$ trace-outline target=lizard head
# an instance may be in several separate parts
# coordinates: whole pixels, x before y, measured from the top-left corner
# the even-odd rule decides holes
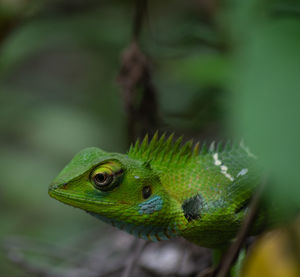
[[[137,236],[154,240],[164,239],[173,235],[174,231],[169,225],[172,216],[169,211],[170,202],[158,176],[148,163],[137,159],[129,158],[127,155],[115,153],[109,153],[97,148],[87,148],[78,153],[61,172],[49,187],[49,195],[54,198],[66,204],[82,209],[106,222],[110,223]]]

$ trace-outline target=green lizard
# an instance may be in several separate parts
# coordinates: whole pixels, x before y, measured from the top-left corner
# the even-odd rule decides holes
[[[130,149],[127,154],[109,153],[97,148],[87,148],[78,153],[61,172],[49,187],[50,196],[64,203],[79,208],[104,221],[128,232],[138,237],[154,241],[164,240],[172,237],[179,236],[205,247],[216,248],[228,243],[235,235],[245,215],[250,198],[261,180],[254,156],[242,145],[222,144],[199,147],[199,143],[193,145],[192,140],[182,145],[182,137],[174,142],[172,134],[167,139],[164,134],[159,138],[157,132],[149,142],[147,135],[141,143],[137,141]]]

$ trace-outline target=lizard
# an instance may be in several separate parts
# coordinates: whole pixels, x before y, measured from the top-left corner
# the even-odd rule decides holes
[[[218,248],[225,245],[234,238],[246,214],[249,202],[255,190],[261,181],[261,174],[257,166],[256,157],[242,144],[226,143],[194,144],[192,140],[182,143],[183,138],[174,139],[174,133],[168,136],[163,133],[160,137],[156,131],[151,140],[147,134],[142,141],[138,140],[131,146],[127,154],[111,153],[95,147],[85,148],[74,156],[49,186],[48,192],[50,196],[64,203],[83,210],[103,221],[128,232],[140,238],[153,241],[166,240],[178,236],[204,247],[211,248]]]

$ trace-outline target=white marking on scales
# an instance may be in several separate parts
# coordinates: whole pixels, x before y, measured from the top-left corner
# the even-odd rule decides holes
[[[134,176],[135,179],[139,179],[141,177],[137,176]]]
[[[215,153],[213,156],[215,163],[216,166],[218,166],[222,164],[222,163],[218,158],[218,153]]]
[[[216,166],[220,166],[221,172],[225,177],[232,181],[234,181],[234,179],[228,172],[228,167],[225,165],[221,163],[223,162],[219,159],[218,154],[219,153],[216,153],[213,155],[214,163]]]
[[[220,167],[222,172],[223,171],[227,171],[228,169],[228,167],[224,165],[222,165]]]
[[[248,169],[247,168],[243,168],[237,175],[236,177],[242,176],[248,173]]]

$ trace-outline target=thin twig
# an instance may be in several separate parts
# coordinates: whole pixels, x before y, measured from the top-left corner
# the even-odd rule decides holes
[[[225,253],[219,265],[215,270],[212,275],[212,277],[227,277],[232,266],[237,258],[240,251],[252,227],[255,220],[257,214],[259,210],[262,197],[266,185],[266,181],[264,181],[255,194],[250,204],[248,212],[244,220],[236,239]]]
[[[147,0],[136,0],[135,8],[135,12],[134,19],[132,27],[132,37],[133,41],[137,41],[141,33],[144,20],[147,11],[147,7],[148,3]]]
[[[122,277],[128,277],[132,276],[133,271],[138,261],[138,259],[148,243],[147,241],[142,240],[138,240],[134,251],[130,257],[124,271],[123,272]]]

